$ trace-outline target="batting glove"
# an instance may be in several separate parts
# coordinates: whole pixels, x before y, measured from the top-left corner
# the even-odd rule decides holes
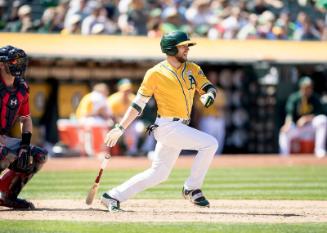
[[[108,147],[112,147],[115,146],[118,140],[122,135],[124,133],[124,129],[121,125],[117,124],[116,123],[115,127],[108,132],[105,138],[105,143]]]
[[[214,95],[212,92],[207,92],[207,93],[200,96],[200,100],[203,105],[207,108],[214,103],[215,96]]]

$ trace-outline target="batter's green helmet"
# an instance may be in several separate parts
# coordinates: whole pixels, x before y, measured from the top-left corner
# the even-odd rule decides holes
[[[185,45],[192,46],[196,44],[195,42],[191,41],[187,33],[180,31],[176,31],[165,34],[161,39],[161,40],[160,44],[162,52],[168,55],[172,56],[176,55],[178,51],[177,46],[181,45]]]

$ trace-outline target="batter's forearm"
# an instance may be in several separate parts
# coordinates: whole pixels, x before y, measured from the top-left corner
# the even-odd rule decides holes
[[[129,107],[119,124],[125,129],[132,123],[139,114],[139,113],[135,108],[131,107]]]

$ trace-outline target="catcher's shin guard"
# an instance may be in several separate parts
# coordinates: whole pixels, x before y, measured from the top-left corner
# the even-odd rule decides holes
[[[22,189],[28,181],[34,175],[32,174],[28,175],[23,173],[17,172],[11,170],[7,170],[7,171],[0,179],[0,205],[5,206],[10,208],[21,209],[34,209],[34,205],[32,203],[25,200],[19,199],[17,197],[19,193],[20,193]]]
[[[22,170],[16,168],[17,163],[13,163],[9,166],[9,170],[0,178],[0,205],[6,206],[11,208],[22,209],[34,209],[34,205],[30,202],[17,198],[19,194],[28,181],[32,178],[35,173],[39,171],[45,162],[47,157],[47,151],[41,148],[37,147],[32,147],[31,152],[32,157],[33,155],[33,165],[32,169],[29,169],[25,171],[20,171]]]

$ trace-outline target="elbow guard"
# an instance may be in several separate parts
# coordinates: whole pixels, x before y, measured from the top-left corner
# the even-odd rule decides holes
[[[133,101],[131,105],[134,109],[138,111],[139,115],[141,114],[147,103],[149,101],[150,97],[146,97],[139,94],[137,94],[137,95]]]

